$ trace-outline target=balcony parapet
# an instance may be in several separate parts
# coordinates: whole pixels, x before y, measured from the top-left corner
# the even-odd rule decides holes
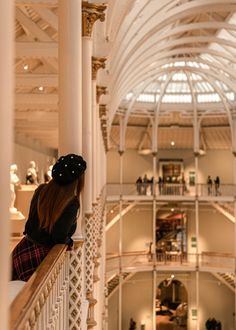
[[[236,263],[236,257],[231,254],[212,252],[203,252],[199,254],[189,253],[181,253],[176,251],[172,251],[163,253],[157,253],[155,258],[150,258],[149,252],[141,251],[137,251],[135,252],[125,252],[121,255],[117,254],[108,254],[106,260],[106,276],[108,280],[112,275],[117,274],[121,271],[122,273],[144,271],[151,271],[155,269],[161,271],[170,270],[168,269],[183,271],[194,271],[197,269],[201,271],[217,273],[218,272],[234,272]]]
[[[234,201],[236,197],[236,184],[221,184],[219,188],[215,189],[213,185],[210,190],[208,184],[197,184],[193,186],[186,185],[178,183],[174,184],[165,183],[165,184],[158,185],[158,183],[152,184],[144,184],[141,190],[135,183],[126,183],[124,184],[107,184],[106,189],[107,200],[119,199],[121,198],[125,200],[127,198],[131,198],[135,200],[151,200],[154,198],[157,200],[166,200],[170,199],[183,200],[195,200],[197,197],[199,200],[210,201],[224,201],[228,200],[230,201]]]

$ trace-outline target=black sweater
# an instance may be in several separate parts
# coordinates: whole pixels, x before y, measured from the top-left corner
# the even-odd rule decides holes
[[[61,244],[65,243],[70,245],[74,241],[72,241],[71,237],[74,233],[76,229],[77,223],[77,212],[80,206],[77,198],[75,197],[68,205],[65,209],[60,217],[54,225],[50,233],[43,229],[39,227],[39,221],[37,211],[37,203],[40,191],[44,184],[38,187],[35,192],[31,202],[29,214],[27,222],[26,222],[24,234],[28,236],[32,240],[36,243],[51,247],[57,244]]]

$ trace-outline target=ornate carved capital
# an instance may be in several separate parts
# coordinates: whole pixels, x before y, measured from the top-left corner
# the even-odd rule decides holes
[[[106,117],[107,113],[107,109],[105,104],[100,104],[99,107],[99,114],[100,120],[102,117]]]
[[[98,104],[99,102],[101,94],[102,95],[108,94],[107,93],[107,87],[105,86],[96,86],[96,100]]]
[[[82,4],[82,36],[84,36],[91,37],[92,33],[92,29],[94,24],[97,20],[100,20],[102,23],[105,19],[105,14],[104,12],[106,8],[106,5],[98,5],[89,3],[85,1],[83,1]]]
[[[97,71],[102,68],[103,69],[104,69],[106,65],[105,61],[106,63],[106,58],[104,57],[96,57],[92,56],[92,80],[96,80],[97,76]]]

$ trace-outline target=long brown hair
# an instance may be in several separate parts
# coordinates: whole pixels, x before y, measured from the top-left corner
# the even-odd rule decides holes
[[[37,209],[40,227],[44,229],[50,233],[54,225],[60,217],[64,210],[73,199],[76,198],[79,200],[81,191],[82,191],[84,184],[84,173],[81,176],[70,184],[66,185],[58,185],[53,179],[47,184],[43,187],[39,193],[39,196],[37,204]]]

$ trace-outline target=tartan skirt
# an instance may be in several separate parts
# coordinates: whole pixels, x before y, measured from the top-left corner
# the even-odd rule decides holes
[[[12,280],[16,280],[27,281],[34,272],[39,265],[49,252],[51,248],[46,246],[40,245],[33,242],[25,237],[17,244],[17,245],[12,252]]]

